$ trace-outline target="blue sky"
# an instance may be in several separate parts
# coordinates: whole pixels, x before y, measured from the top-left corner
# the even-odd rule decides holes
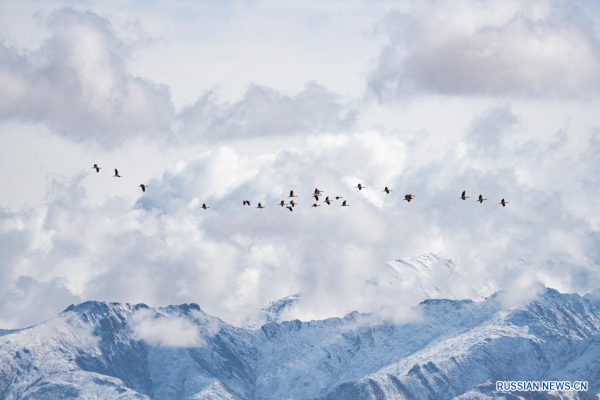
[[[587,292],[599,287],[598,262],[598,94],[600,90],[600,56],[596,4],[561,1],[432,0],[417,2],[171,2],[3,2],[0,18],[0,83],[5,90],[0,107],[0,239],[9,245],[0,248],[0,327],[18,327],[50,317],[70,303],[89,299],[140,302],[157,305],[195,301],[210,313],[237,324],[264,303],[301,291],[303,298],[291,312],[293,317],[316,318],[414,303],[421,297],[414,287],[388,287],[386,261],[431,252],[456,260],[463,268],[466,286],[488,283],[501,290],[526,281],[525,292],[541,283],[565,291]],[[347,199],[352,206],[308,208],[314,186]],[[293,214],[275,205],[293,188],[301,197]],[[243,197],[269,205],[265,211],[241,207]],[[410,205],[401,200],[405,192],[419,195]],[[472,201],[480,192],[490,199],[481,206]],[[457,199],[463,189],[472,196],[467,203]],[[90,167],[96,162],[104,168],[98,175]],[[504,197],[511,203],[505,209],[497,204]],[[359,181],[368,188],[360,193],[354,188]],[[380,193],[385,185],[395,190],[389,195]],[[141,182],[150,185],[146,194],[138,188]],[[208,213],[198,208],[203,202],[212,207]],[[124,178],[111,178],[115,166]]]

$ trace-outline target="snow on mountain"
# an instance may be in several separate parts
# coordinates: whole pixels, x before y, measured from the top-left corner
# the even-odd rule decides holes
[[[279,299],[279,300],[270,302],[265,306],[260,309],[258,315],[250,317],[244,325],[244,327],[251,329],[259,329],[263,324],[273,322],[282,322],[282,314],[301,299],[301,295],[298,293]]]
[[[474,285],[461,274],[461,267],[450,259],[443,259],[432,253],[420,256],[400,259],[387,263],[390,273],[388,281],[382,284],[393,286],[417,287],[422,293],[424,298],[464,299],[482,300],[492,294],[495,290],[493,286],[487,283],[481,283]]]
[[[74,305],[49,321],[0,336],[0,398],[9,399],[301,399],[413,399],[569,398],[574,399],[599,398],[593,394],[600,391],[600,299],[595,295],[562,294],[548,288],[540,297],[521,307],[505,308],[500,293],[478,302],[467,300],[428,299],[419,305],[422,320],[400,324],[379,321],[374,315],[352,313],[344,317],[315,321],[268,322],[258,329],[237,328],[206,314],[195,303],[154,309],[144,305],[92,302]],[[587,380],[591,388],[589,393],[556,393],[552,394],[526,393],[502,394],[494,392],[494,380]]]
[[[378,286],[387,288],[391,290],[402,290],[406,288],[418,288],[422,295],[422,300],[433,298],[482,300],[494,293],[494,288],[490,283],[471,284],[461,273],[461,267],[451,259],[444,259],[432,253],[424,255],[399,259],[387,263],[387,273],[375,282]],[[285,313],[301,300],[301,294],[297,293],[269,303],[259,309],[256,315],[249,316],[243,326],[250,329],[256,329],[266,323],[273,322],[283,322]]]

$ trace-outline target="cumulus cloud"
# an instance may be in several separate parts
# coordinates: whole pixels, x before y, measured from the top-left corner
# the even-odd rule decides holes
[[[200,137],[213,140],[234,139],[261,136],[287,135],[296,133],[335,132],[351,129],[356,121],[357,111],[342,103],[338,97],[316,82],[309,82],[303,91],[291,97],[266,87],[251,85],[242,99],[232,104],[220,104],[214,93],[209,93],[200,98],[196,103],[184,109],[178,117],[178,131],[180,135]]]
[[[51,14],[46,23],[51,35],[38,50],[21,52],[5,43],[0,43],[0,83],[5,89],[0,105],[0,119],[47,124],[54,132],[76,141],[94,141],[108,145],[113,145],[132,135],[142,134],[151,137],[158,137],[168,130],[174,114],[168,88],[133,75],[126,68],[135,44],[127,43],[117,36],[109,21],[91,12],[81,12],[70,9],[62,9]]]
[[[239,324],[264,303],[298,292],[303,296],[285,315],[305,319],[339,316],[352,311],[373,311],[397,321],[415,317],[410,306],[424,298],[418,286],[390,284],[386,261],[435,251],[462,264],[463,285],[456,288],[456,296],[470,296],[473,285],[485,282],[503,290],[527,282],[520,290],[536,292],[539,282],[561,290],[588,291],[600,286],[598,234],[600,214],[597,204],[599,136],[592,128],[577,144],[568,126],[542,139],[527,139],[521,134],[528,124],[510,103],[489,108],[471,121],[460,141],[441,150],[432,146],[427,135],[408,136],[396,131],[357,129],[357,112],[319,84],[309,83],[299,94],[283,94],[261,86],[251,86],[239,101],[222,102],[211,92],[177,113],[167,88],[131,74],[127,64],[136,45],[120,38],[107,20],[91,12],[59,10],[48,18],[49,37],[37,51],[19,51],[5,44],[0,45],[0,80],[8,93],[0,100],[0,118],[45,124],[72,141],[113,146],[129,135],[180,144],[207,142],[215,147],[173,164],[149,180],[149,189],[133,204],[115,190],[113,197],[90,205],[83,175],[53,180],[45,204],[20,211],[0,210],[0,328],[20,327],[51,317],[70,303],[89,299],[161,305],[197,302],[210,313]],[[419,93],[572,97],[596,92],[596,40],[574,6],[554,0],[545,2],[485,1],[438,2],[433,0],[414,4],[411,12],[389,15],[385,28],[391,39],[369,84],[384,100]],[[195,346],[220,329],[219,323],[201,314],[183,319],[140,314],[136,335],[156,346]],[[246,151],[225,139],[280,138],[290,134],[306,135],[302,143],[275,149]],[[334,205],[310,208],[314,187],[349,201],[349,209]],[[292,190],[299,196],[293,213],[276,205]],[[414,203],[401,201],[405,193],[417,194]],[[463,189],[472,197],[466,203],[457,199]],[[490,200],[481,205],[473,201],[480,193]],[[497,204],[504,197],[510,204],[505,209]],[[394,190],[389,196],[381,192],[384,185]],[[553,55],[557,48],[564,57],[558,62]],[[242,199],[251,199],[252,207],[243,207]],[[182,335],[172,336],[172,328],[174,323]],[[354,188],[359,181],[367,188],[361,192]],[[267,208],[256,210],[259,201]]]
[[[139,137],[170,144],[183,144],[248,137],[323,132],[336,132],[353,127],[356,117],[356,110],[343,102],[323,86],[313,82],[308,83],[302,92],[289,96],[263,86],[251,85],[241,100],[231,103],[220,103],[215,92],[200,94],[198,100],[178,113],[174,107],[168,86],[135,75],[128,66],[137,49],[152,41],[141,32],[132,43],[118,35],[111,21],[91,11],[83,12],[66,8],[54,12],[45,20],[50,35],[37,50],[20,50],[0,39],[0,84],[4,89],[0,105],[0,121],[14,121],[46,124],[53,132],[76,142],[92,142],[107,147],[113,147],[132,137]]]
[[[382,101],[404,99],[417,95],[437,94],[448,95],[532,97],[537,98],[587,98],[600,89],[600,43],[591,22],[575,2],[560,0],[538,0],[525,2],[516,0],[467,0],[451,2],[429,0],[421,2],[412,2],[407,12],[391,12],[383,22],[381,29],[389,38],[389,43],[381,50],[376,67],[369,78],[369,86]]]
[[[302,300],[290,309],[287,316],[308,319],[342,315],[351,311],[379,311],[396,321],[410,316],[410,306],[424,297],[418,287],[390,285],[386,262],[400,257],[435,252],[460,262],[466,298],[474,284],[489,283],[500,289],[514,285],[522,274],[529,282],[541,282],[561,290],[588,291],[600,286],[600,275],[596,273],[598,227],[585,215],[598,215],[595,186],[588,183],[599,173],[594,159],[581,162],[589,150],[580,146],[571,147],[572,134],[567,131],[555,138],[539,141],[525,140],[518,134],[524,123],[508,105],[490,109],[474,119],[465,134],[465,140],[440,153],[429,150],[425,143],[371,130],[342,135],[322,135],[307,139],[302,145],[255,155],[224,146],[173,165],[149,182],[151,188],[133,205],[117,196],[97,205],[86,204],[81,179],[59,184],[45,206],[22,212],[4,212],[0,221],[0,243],[15,243],[13,247],[1,247],[4,279],[0,281],[9,288],[24,275],[46,283],[60,278],[70,293],[82,299],[139,302],[157,305],[197,302],[209,313],[241,325],[250,313],[267,302],[294,293],[302,292]],[[330,196],[342,195],[351,206],[343,209],[338,202],[313,209],[310,196],[316,186]],[[293,189],[298,196],[298,205],[292,213],[276,205]],[[148,322],[154,343],[160,343],[161,321],[156,328]],[[402,201],[404,193],[417,194],[415,202]],[[473,201],[480,193],[490,200],[481,205]],[[472,197],[467,202],[457,199],[463,189]],[[572,206],[571,193],[579,193],[577,207]],[[497,204],[502,197],[511,203],[505,209]],[[360,192],[354,188],[359,180],[368,188]],[[596,141],[593,131],[585,140],[592,146]],[[241,199],[251,199],[252,207],[242,207]],[[395,191],[388,195],[381,192],[386,185]],[[33,290],[23,292],[23,299],[35,294]],[[267,207],[263,211],[255,208],[259,201]],[[205,202],[210,210],[198,208]]]
[[[134,316],[132,324],[133,335],[136,340],[142,340],[153,346],[172,347],[198,347],[205,343],[201,337],[198,326],[188,319],[182,316],[170,316],[158,314],[150,310],[139,310]]]
[[[80,297],[73,294],[65,284],[65,280],[61,278],[55,278],[47,282],[40,282],[33,278],[28,276],[19,276],[9,288],[3,290],[0,296],[0,326],[13,328],[24,327],[43,321],[54,315],[68,304],[76,303],[81,301]],[[11,265],[12,269],[15,265]]]

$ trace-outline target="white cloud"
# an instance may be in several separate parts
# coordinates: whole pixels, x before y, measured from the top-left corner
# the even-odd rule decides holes
[[[263,86],[250,85],[242,99],[233,103],[220,103],[215,92],[197,93],[199,99],[179,113],[174,109],[169,87],[135,75],[129,65],[137,50],[153,40],[138,29],[133,41],[120,37],[111,21],[93,12],[64,8],[51,13],[45,21],[50,35],[36,50],[20,50],[0,40],[0,83],[6,91],[0,100],[0,121],[13,121],[45,124],[55,133],[79,143],[93,143],[112,148],[131,138],[138,137],[157,141],[162,144],[201,143],[208,141],[265,136],[302,134],[320,132],[338,132],[352,127],[356,119],[357,111],[323,86],[310,81],[300,93],[290,96]]]
[[[20,327],[50,317],[70,303],[89,299],[154,304],[200,303],[205,311],[234,323],[244,323],[247,315],[269,301],[300,291],[303,298],[286,314],[305,319],[339,316],[351,311],[376,311],[396,321],[411,317],[411,305],[422,299],[417,287],[386,285],[388,260],[435,251],[463,264],[465,296],[472,282],[492,282],[502,289],[512,286],[522,277],[570,291],[587,291],[600,286],[598,238],[598,141],[593,126],[598,118],[587,116],[576,133],[568,122],[555,128],[579,103],[554,116],[535,101],[495,105],[480,114],[493,100],[480,103],[475,99],[443,109],[448,115],[459,109],[462,117],[437,119],[437,109],[448,105],[442,97],[421,104],[418,119],[408,120],[403,108],[390,108],[395,123],[362,128],[363,111],[313,82],[292,95],[252,83],[240,100],[221,102],[212,91],[178,113],[172,107],[169,90],[131,72],[129,63],[140,43],[127,43],[110,21],[91,12],[60,10],[48,17],[48,36],[36,50],[18,50],[4,43],[0,50],[0,80],[5,79],[7,94],[0,102],[0,118],[45,124],[75,144],[68,148],[59,140],[51,149],[31,138],[19,147],[31,158],[19,165],[38,176],[54,171],[61,158],[79,157],[62,172],[83,169],[91,173],[87,159],[106,157],[113,164],[129,162],[120,181],[95,174],[54,177],[45,204],[16,211],[0,210],[0,328]],[[407,13],[389,15],[386,28],[391,41],[372,80],[383,99],[430,93],[573,98],[595,93],[595,50],[585,47],[595,41],[577,11],[564,2],[467,1],[417,3]],[[562,40],[574,41],[567,54],[580,62],[569,71],[549,53],[526,50],[538,38],[540,49],[563,49]],[[337,204],[312,209],[310,195],[317,186],[330,196],[342,195],[352,206],[344,209]],[[143,335],[159,345],[169,342],[162,319],[143,322]],[[276,205],[293,189],[300,196],[293,213]],[[16,174],[12,182],[32,184],[30,179],[19,179],[15,162],[2,157],[4,174]],[[37,156],[62,149],[63,153],[39,168]],[[196,336],[185,322],[179,322],[186,334],[174,342],[190,343]],[[526,70],[548,65],[536,82]],[[532,118],[545,119],[533,135],[529,129]],[[199,337],[217,333],[219,323],[212,323]],[[110,147],[130,136],[137,137],[119,150]],[[418,126],[426,120],[436,120],[435,131]],[[509,63],[524,52],[531,58],[524,63]],[[481,206],[473,201],[479,193],[490,199]],[[410,204],[401,200],[406,192],[418,195]],[[185,158],[163,169],[165,161],[181,158],[185,146]],[[97,192],[111,193],[95,202],[88,201]],[[471,197],[466,203],[457,199],[465,188]],[[377,106],[371,104],[371,121],[377,124]],[[143,195],[137,186],[142,179],[150,188]],[[252,199],[253,207],[242,207],[241,199]],[[502,197],[511,203],[504,209],[497,204]],[[98,154],[90,142],[106,146]],[[360,192],[354,188],[359,181],[368,188]],[[394,190],[389,196],[381,192],[385,185]],[[254,208],[260,200],[267,209]],[[448,14],[454,23],[443,24]],[[203,202],[212,208],[200,211]]]
[[[436,0],[411,2],[410,11],[389,13],[380,29],[389,36],[389,43],[381,51],[377,65],[370,78],[370,87],[382,101],[429,94],[529,97],[542,98],[588,98],[600,90],[600,43],[591,22],[583,10],[574,2],[562,0],[537,0],[524,2],[516,0],[466,0],[451,2]]]
[[[205,343],[200,334],[199,327],[191,321],[183,316],[172,316],[157,314],[153,311],[149,310],[140,310],[135,313],[132,325],[133,335],[136,340],[142,340],[153,346],[174,347],[196,347],[201,346]]]
[[[73,294],[65,284],[65,279],[55,278],[47,282],[41,282],[29,276],[19,276],[14,264],[7,263],[8,270],[17,276],[13,281],[9,280],[3,281],[7,284],[13,283],[9,287],[3,288],[0,297],[0,327],[20,328],[41,322],[53,316],[70,304],[80,302],[81,298]]]
[[[50,282],[58,277],[77,298],[156,304],[200,303],[206,312],[234,323],[243,323],[247,315],[269,301],[300,291],[304,297],[290,312],[290,316],[308,319],[342,315],[351,311],[378,311],[399,319],[410,316],[410,306],[423,298],[418,288],[408,285],[401,290],[388,284],[387,260],[433,251],[457,260],[463,267],[465,297],[474,283],[489,282],[503,289],[529,270],[527,278],[571,291],[588,291],[600,285],[600,277],[592,267],[597,261],[597,229],[583,216],[598,210],[592,199],[596,189],[587,182],[598,174],[594,161],[581,163],[581,148],[568,148],[570,134],[558,141],[527,141],[518,136],[524,122],[505,105],[483,113],[472,122],[463,142],[440,153],[427,151],[419,140],[411,142],[375,131],[308,139],[303,145],[255,156],[229,147],[221,147],[175,165],[149,182],[150,188],[133,207],[117,197],[98,205],[86,205],[80,181],[58,187],[46,206],[36,212],[4,213],[0,239],[22,244],[2,251],[7,286],[24,276]],[[342,195],[352,206],[341,208],[338,202],[312,209],[310,195],[316,186],[331,196]],[[292,213],[276,204],[293,189],[299,195],[297,208]],[[572,208],[569,191],[583,194],[578,207]],[[401,200],[406,192],[417,193],[417,199],[409,204]],[[350,177],[358,177],[368,189],[358,191]],[[457,198],[465,188],[471,197],[466,203]],[[489,200],[481,205],[473,201],[480,192]],[[252,199],[253,207],[243,207],[241,199]],[[395,190],[390,194],[380,193],[385,184]],[[503,197],[510,202],[506,209],[497,204]],[[254,208],[259,200],[267,207],[264,211]],[[210,210],[200,210],[200,204],[206,202]]]
[[[0,118],[46,124],[57,133],[77,141],[91,141],[111,146],[123,141],[129,136],[142,134],[158,138],[168,130],[174,113],[167,87],[150,82],[130,74],[126,68],[135,43],[127,43],[117,36],[110,22],[91,12],[81,12],[70,9],[62,9],[52,13],[46,22],[51,35],[38,50],[25,52],[10,47],[5,43],[0,43],[0,82],[7,91],[0,101]]]
[[[184,109],[178,117],[178,133],[188,137],[195,137],[212,140],[234,139],[261,136],[282,136],[299,133],[339,132],[352,128],[355,123],[357,111],[340,102],[338,97],[316,82],[309,82],[301,92],[293,96],[288,96],[268,88],[254,85],[250,86],[242,99],[232,104],[219,104],[214,94],[210,93],[203,96],[192,105]]]

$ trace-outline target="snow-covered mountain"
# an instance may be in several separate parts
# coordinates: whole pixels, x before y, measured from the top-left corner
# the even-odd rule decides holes
[[[206,314],[195,303],[154,309],[143,305],[91,302],[71,306],[53,319],[26,329],[4,333],[0,338],[0,398],[5,399],[296,399],[407,399],[571,398],[576,399],[599,398],[592,394],[600,391],[600,295],[562,294],[548,288],[540,297],[521,307],[505,308],[501,292],[482,301],[431,299],[419,304],[421,320],[400,324],[382,322],[371,315],[352,313],[344,317],[317,321],[270,322],[257,329],[235,327]],[[494,380],[587,380],[591,388],[589,393],[516,393],[510,396],[494,392]]]
[[[424,299],[434,298],[455,299],[461,299],[466,298],[474,300],[482,300],[494,293],[494,288],[491,284],[482,282],[476,285],[461,274],[461,266],[450,259],[444,259],[433,253],[401,259],[388,262],[389,278],[387,282],[381,282],[380,284],[396,287],[417,287],[422,294]]]
[[[429,253],[424,255],[399,259],[387,263],[387,274],[383,274],[379,279],[375,279],[370,283],[395,291],[400,291],[410,288],[417,288],[421,295],[416,301],[428,299],[462,299],[467,298],[477,301],[485,299],[494,293],[494,286],[489,283],[474,283],[461,274],[461,267],[451,259],[444,259],[433,253]],[[258,310],[256,314],[249,316],[244,324],[246,328],[255,329],[269,322],[284,322],[286,312],[301,301],[301,293],[298,293],[270,302]]]
[[[244,325],[245,328],[254,329],[260,328],[263,324],[273,322],[282,322],[282,313],[301,300],[301,295],[298,293],[293,295],[287,296],[276,301],[269,302],[268,304],[260,309],[257,316],[250,316]]]

